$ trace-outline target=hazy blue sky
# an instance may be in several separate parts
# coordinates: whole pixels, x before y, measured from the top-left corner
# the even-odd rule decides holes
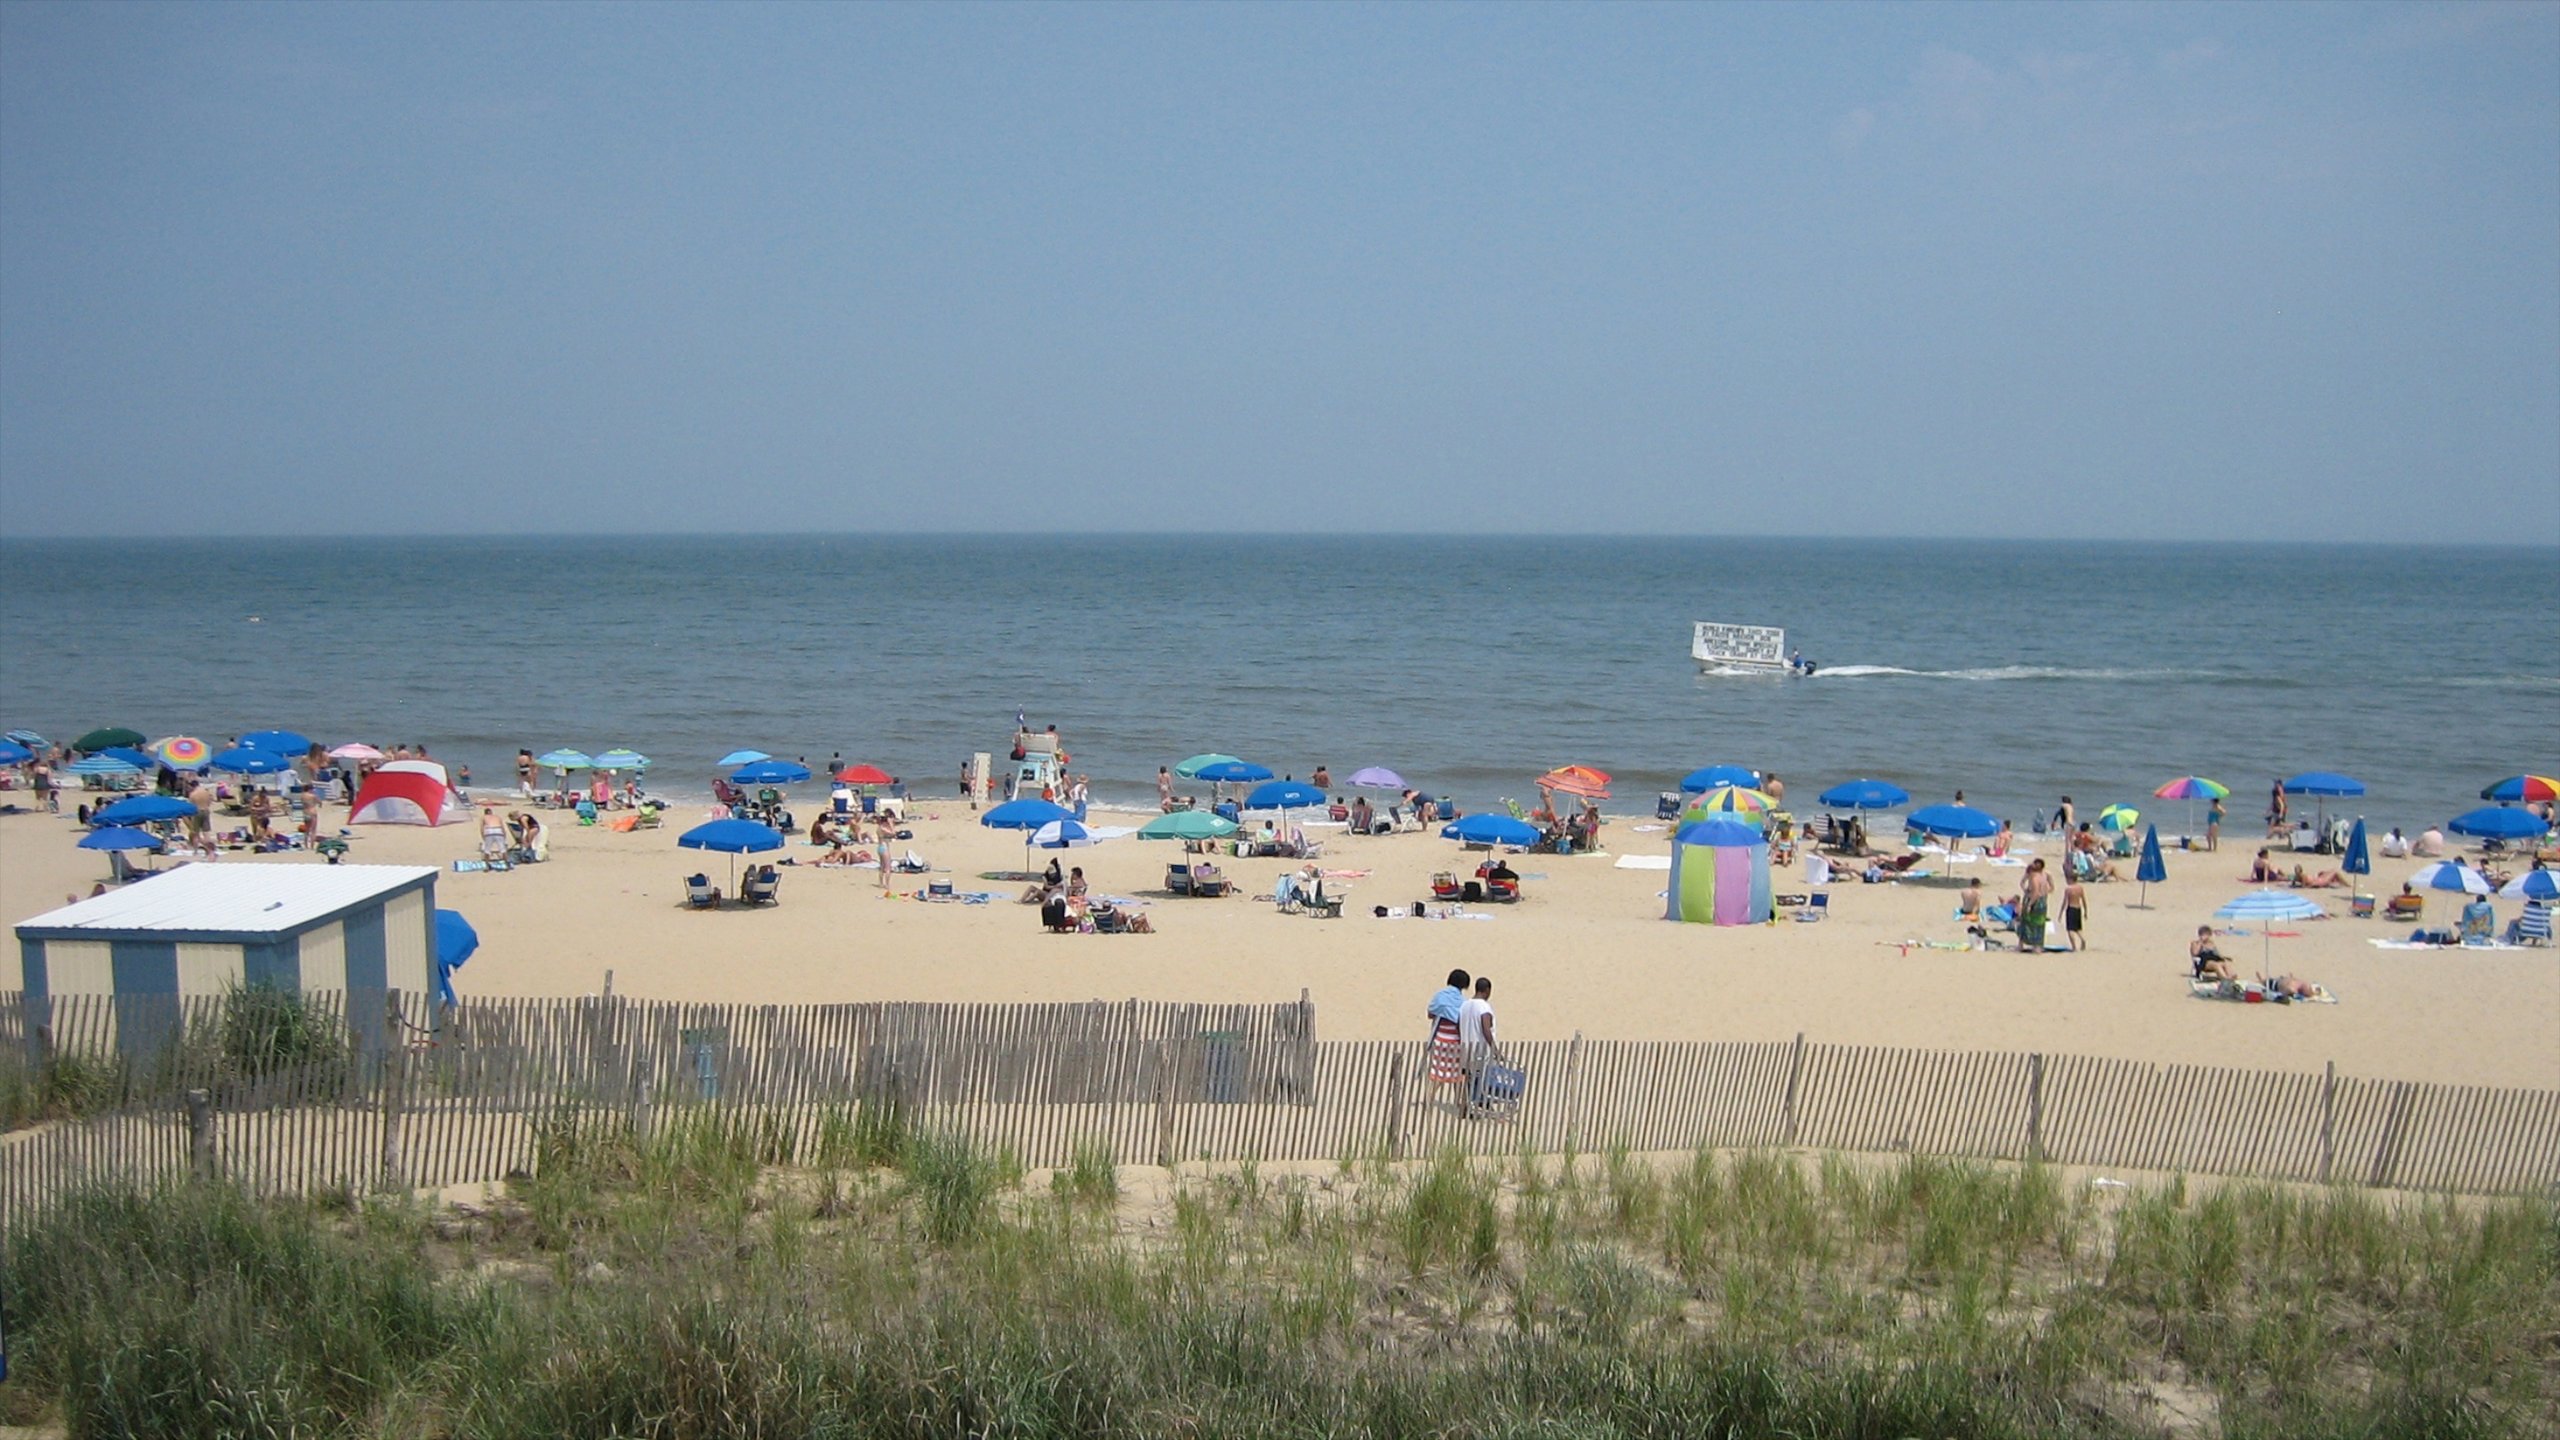
[[[0,5],[0,532],[1263,528],[2560,540],[2560,6],[1134,6],[44,5]]]

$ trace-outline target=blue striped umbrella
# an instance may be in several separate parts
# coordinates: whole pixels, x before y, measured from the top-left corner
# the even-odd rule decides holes
[[[646,770],[650,763],[649,758],[633,749],[615,748],[596,755],[593,759],[592,768],[606,771]]]
[[[2249,893],[2226,904],[2215,912],[2216,918],[2243,921],[2255,919],[2263,923],[2262,969],[2271,957],[2272,926],[2275,921],[2313,918],[2327,913],[2323,907],[2303,896],[2287,890],[2266,889]]]
[[[536,762],[538,766],[561,771],[569,771],[593,768],[593,759],[583,752],[564,748],[551,751],[539,757]]]
[[[84,755],[66,767],[68,773],[86,776],[92,775],[105,776],[127,775],[140,773],[140,767],[113,756],[101,754]]]

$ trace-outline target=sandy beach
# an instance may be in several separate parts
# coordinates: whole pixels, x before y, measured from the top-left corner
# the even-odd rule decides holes
[[[2340,1004],[2280,1006],[2203,1002],[2187,993],[2185,943],[2218,905],[2254,887],[2240,881],[2255,843],[2227,838],[2219,855],[2169,851],[2170,876],[2139,909],[2133,882],[2093,885],[2089,951],[2038,955],[1929,948],[1963,940],[1954,894],[1973,873],[1996,895],[2019,874],[1977,861],[1901,884],[1834,883],[1828,920],[1726,928],[1664,922],[1661,871],[1616,868],[1614,855],[1668,855],[1668,831],[1615,817],[1602,856],[1517,856],[1525,897],[1519,905],[1460,907],[1466,919],[1377,919],[1374,906],[1409,911],[1439,869],[1471,870],[1480,855],[1421,832],[1363,838],[1323,829],[1325,867],[1359,872],[1339,921],[1279,913],[1265,897],[1292,861],[1222,858],[1241,895],[1223,900],[1169,899],[1160,888],[1180,845],[1124,838],[1052,855],[1084,867],[1095,892],[1143,901],[1155,935],[1048,935],[1015,884],[979,878],[1023,865],[1021,834],[983,829],[966,802],[945,797],[910,804],[911,847],[936,867],[932,876],[896,876],[884,895],[875,869],[818,868],[805,841],[765,860],[789,858],[776,907],[693,912],[681,907],[684,877],[705,870],[725,887],[729,857],[677,849],[676,834],[704,817],[696,806],[670,810],[665,828],[620,833],[548,811],[550,860],[500,873],[452,873],[451,861],[477,855],[476,826],[361,826],[352,832],[356,862],[439,865],[438,902],[471,918],[484,943],[458,981],[466,994],[553,997],[614,989],[638,997],[732,1001],[1292,1000],[1309,991],[1325,1038],[1394,1038],[1417,1032],[1424,1000],[1452,965],[1495,977],[1500,1025],[1508,1038],[1776,1039],[1948,1049],[2032,1050],[2259,1069],[2315,1070],[2334,1060],[2344,1074],[2496,1086],[2560,1086],[2560,955],[2550,950],[2430,952],[2370,946],[2407,928],[2349,917],[2345,891],[2315,892],[2337,918],[2278,926],[2269,973],[2295,973],[2330,987]],[[13,924],[90,891],[106,869],[68,815],[0,815],[0,914]],[[1002,896],[990,904],[925,903],[909,897],[931,878]],[[2245,974],[2259,974],[2264,944],[2255,933],[2220,941]],[[2389,894],[2418,862],[2377,859],[2374,890]],[[224,856],[221,865],[318,864],[317,858]],[[1776,871],[1779,892],[1804,890],[1800,868]],[[1095,812],[1095,825],[1142,824],[1145,815]],[[14,946],[0,988],[20,984]],[[2522,902],[2499,900],[2501,924]]]

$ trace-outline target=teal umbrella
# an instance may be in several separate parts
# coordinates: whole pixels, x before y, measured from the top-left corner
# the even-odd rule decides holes
[[[1189,757],[1173,766],[1173,772],[1178,778],[1197,779],[1201,770],[1213,765],[1242,763],[1236,757],[1214,752]]]
[[[1173,839],[1187,842],[1219,838],[1234,834],[1238,828],[1236,823],[1208,811],[1196,810],[1182,810],[1164,814],[1142,826],[1137,833],[1139,838],[1152,840]]]
[[[584,752],[565,748],[552,750],[539,757],[536,762],[541,767],[564,771],[580,770],[594,768],[594,760]]]

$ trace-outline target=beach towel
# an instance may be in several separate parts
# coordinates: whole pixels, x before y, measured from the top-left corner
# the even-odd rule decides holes
[[[1614,861],[1614,868],[1641,871],[1669,871],[1673,862],[1670,856],[1636,855],[1620,855]]]
[[[2484,950],[2507,951],[2520,951],[2529,947],[2500,941],[2486,941],[2474,940],[2455,945],[2448,945],[2399,939],[2369,938],[2367,942],[2375,947],[2390,950],[2429,951],[2480,951]]]
[[[1436,1018],[1429,1046],[1428,1073],[1431,1084],[1450,1085],[1462,1083],[1465,1077],[1462,1054],[1461,1032],[1456,1017]],[[1457,993],[1453,989],[1443,993]]]
[[[1454,1026],[1461,1014],[1465,998],[1464,992],[1455,986],[1444,986],[1433,995],[1427,1007],[1427,1016],[1435,1021],[1444,1021]]]

